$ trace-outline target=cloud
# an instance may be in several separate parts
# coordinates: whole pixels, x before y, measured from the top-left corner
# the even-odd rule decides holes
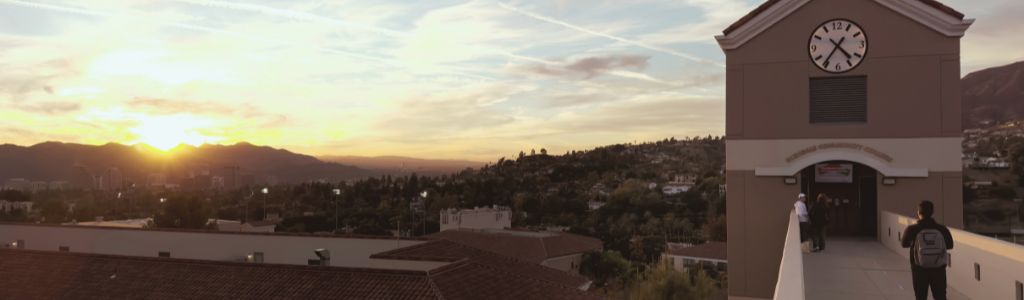
[[[609,55],[605,56],[589,57],[583,58],[560,65],[538,64],[531,64],[519,67],[520,70],[530,73],[551,76],[560,76],[575,77],[581,75],[585,79],[590,79],[596,76],[620,69],[632,69],[641,71],[647,68],[650,56],[632,55]]]
[[[50,115],[56,115],[63,114],[80,110],[81,106],[79,103],[54,101],[47,102],[29,103],[24,101],[22,102],[15,103],[10,106],[16,109],[28,112],[45,114]]]
[[[646,49],[690,60],[698,63],[720,67],[725,65],[720,62],[698,57],[694,55],[659,46],[653,45],[639,41],[605,33],[586,28],[553,18],[521,9],[501,2],[498,2],[501,7],[507,10],[538,20],[568,28],[596,36],[601,37]]]
[[[177,115],[181,114],[202,115],[221,117],[233,116],[245,119],[254,120],[259,124],[258,127],[265,128],[273,128],[288,125],[290,120],[286,115],[268,113],[261,109],[250,104],[231,105],[223,102],[179,100],[171,99],[138,97],[127,102],[126,105],[128,108],[152,115]]]

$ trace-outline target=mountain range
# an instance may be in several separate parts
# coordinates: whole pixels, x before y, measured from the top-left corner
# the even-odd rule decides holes
[[[47,142],[26,147],[8,144],[0,145],[0,180],[22,178],[32,181],[80,181],[84,178],[94,178],[109,173],[113,167],[125,182],[143,183],[151,179],[152,174],[161,174],[169,183],[198,176],[245,177],[256,182],[282,182],[286,183],[319,180],[335,181],[377,175],[373,171],[349,165],[322,161],[312,156],[294,153],[286,150],[243,143],[232,145],[210,145],[194,146],[182,145],[166,152],[142,144],[133,146],[111,143],[99,146],[56,142]]]
[[[1024,119],[1024,61],[1002,66],[990,68],[970,73],[962,79],[963,113],[963,125],[964,129],[984,127],[1008,121]]]
[[[484,166],[484,162],[461,160],[424,159],[396,156],[379,156],[375,157],[357,156],[320,156],[321,160],[356,166],[362,168],[386,174],[403,175],[414,173],[421,175],[437,175],[448,174],[462,171],[468,168],[478,168]]]

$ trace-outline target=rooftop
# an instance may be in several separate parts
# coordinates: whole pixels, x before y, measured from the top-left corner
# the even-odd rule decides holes
[[[298,298],[307,299],[478,299],[482,297],[490,299],[522,299],[545,298],[570,299],[599,299],[596,295],[531,276],[521,276],[496,264],[486,263],[482,260],[464,260],[430,271],[410,271],[224,262],[39,251],[0,249],[0,290],[13,299],[64,298],[68,299],[125,298],[169,299],[217,299],[221,298],[244,299]]]
[[[536,263],[532,263],[486,251],[446,240],[437,240],[381,253],[370,256],[376,259],[419,260],[449,262],[467,261],[509,271],[509,275],[515,277],[526,277],[549,282],[568,287],[578,287],[586,285],[590,280],[581,276],[542,266]]]
[[[688,247],[669,244],[668,250],[666,248],[666,253],[670,255],[722,260],[727,260],[727,244],[723,242],[716,242],[712,241],[704,244]]]
[[[750,21],[776,4],[783,0],[768,0],[732,24],[723,31],[723,34],[727,35]],[[939,10],[948,15],[960,20],[964,19],[965,15],[958,11],[935,0],[915,0],[921,3]]]
[[[595,250],[603,249],[603,244],[599,239],[563,232],[541,232],[517,230],[483,230],[459,229],[443,231],[427,236],[432,239],[442,239],[507,256],[534,263],[540,263],[547,259]]]

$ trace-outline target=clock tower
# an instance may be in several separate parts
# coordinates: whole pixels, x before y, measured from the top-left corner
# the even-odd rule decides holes
[[[974,20],[934,0],[769,0],[727,28],[717,39],[726,56],[726,160],[729,280],[729,296],[734,299],[771,299],[777,280],[791,210],[800,192],[812,200],[823,194],[832,216],[828,235],[878,239],[889,234],[876,223],[882,211],[914,216],[917,202],[928,199],[936,204],[935,219],[953,228],[963,228],[961,140],[960,39]]]

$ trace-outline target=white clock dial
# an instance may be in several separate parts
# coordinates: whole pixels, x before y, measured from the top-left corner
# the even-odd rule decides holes
[[[818,67],[825,71],[833,73],[840,73],[848,71],[856,67],[862,62],[866,55],[868,47],[866,33],[856,24],[851,21],[842,19],[833,19],[822,24],[811,34],[808,47],[810,58]]]

